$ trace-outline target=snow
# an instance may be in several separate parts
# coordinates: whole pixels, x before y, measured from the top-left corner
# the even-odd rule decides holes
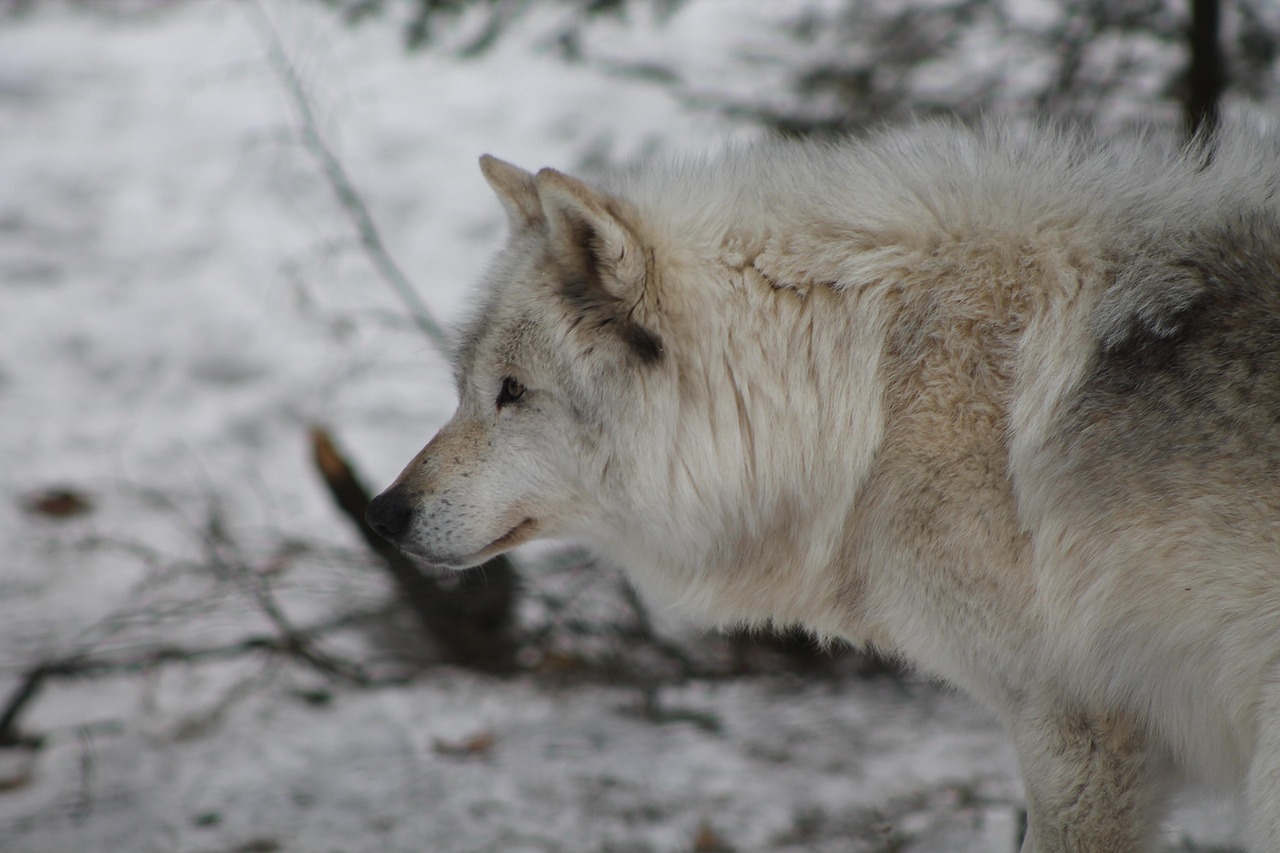
[[[271,629],[244,589],[245,577],[266,578],[288,617],[302,626],[353,611],[382,614],[392,592],[325,495],[307,460],[306,429],[329,425],[373,486],[386,483],[453,409],[446,366],[372,269],[310,155],[297,143],[292,107],[268,61],[255,7],[247,3],[47,4],[0,20],[0,534],[8,555],[0,574],[0,696],[35,662],[85,652],[126,656],[166,642],[206,648]],[[435,666],[405,683],[358,689],[329,682],[302,666],[250,653],[48,682],[23,717],[24,731],[44,738],[41,750],[0,749],[0,847],[7,851],[557,851],[721,849],[1012,851],[1021,796],[1010,746],[990,716],[964,699],[928,685],[842,676],[775,676],[663,686],[648,705],[639,689],[526,676],[500,680]],[[392,252],[438,317],[451,321],[501,233],[503,219],[474,163],[486,150],[525,165],[578,169],[669,149],[711,149],[752,134],[652,84],[555,59],[545,47],[563,12],[535,11],[481,61],[449,52],[473,22],[463,19],[441,49],[404,54],[394,20],[347,27],[319,3],[281,1],[264,8],[310,92],[324,134],[365,196]],[[676,62],[692,94],[743,90],[735,45],[763,45],[781,19],[774,4],[713,1],[633,27],[601,23],[598,35],[617,63]],[[1170,827],[1169,840],[1229,838],[1230,813],[1198,804]],[[32,498],[56,486],[87,495],[91,511],[65,520],[31,513]],[[333,639],[341,653],[381,655],[393,670],[417,652],[377,650],[368,634],[354,630]]]

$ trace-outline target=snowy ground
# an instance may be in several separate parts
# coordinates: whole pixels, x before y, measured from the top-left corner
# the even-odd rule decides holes
[[[295,624],[384,607],[392,593],[327,500],[307,461],[306,428],[330,425],[375,486],[387,482],[452,409],[444,366],[354,244],[353,232],[293,131],[293,117],[247,3],[85,4],[97,11],[40,2],[30,15],[0,19],[0,535],[0,697],[32,663],[81,652],[125,657],[161,644],[212,647],[270,627],[231,574],[265,579]],[[990,717],[964,700],[926,686],[837,676],[751,678],[663,687],[647,705],[636,687],[559,683],[533,675],[498,681],[436,666],[403,685],[358,690],[329,683],[302,667],[250,654],[49,683],[23,715],[25,733],[44,737],[42,750],[0,750],[0,849],[7,851],[340,851],[1013,850],[1020,795],[1011,752]],[[485,150],[531,167],[623,161],[658,148],[709,148],[750,132],[684,107],[655,86],[561,63],[539,50],[556,16],[534,16],[484,60],[453,59],[444,51],[405,55],[390,21],[348,29],[313,3],[279,2],[265,8],[313,95],[323,131],[365,194],[391,248],[436,313],[448,321],[501,233],[502,217],[474,165]],[[678,59],[710,86],[742,86],[714,57],[737,39],[763,38],[752,14],[695,2],[665,30],[607,31],[620,56]],[[1229,813],[1197,806],[1169,828],[1170,849],[1205,849],[1230,837]],[[32,510],[33,497],[60,486],[88,498],[89,510],[61,520]],[[334,638],[340,651],[401,664],[365,630]]]

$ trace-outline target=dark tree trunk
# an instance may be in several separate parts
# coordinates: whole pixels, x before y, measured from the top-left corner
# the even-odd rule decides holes
[[[515,644],[511,634],[518,581],[517,573],[508,558],[500,556],[473,570],[448,576],[449,584],[422,572],[418,564],[372,530],[363,517],[370,495],[324,429],[316,429],[310,434],[315,463],[339,509],[357,526],[366,542],[382,558],[406,601],[420,618],[425,628],[452,663],[487,671],[509,671],[515,667]]]
[[[1226,85],[1225,62],[1220,42],[1220,23],[1221,11],[1220,0],[1191,0],[1191,19],[1188,37],[1190,56],[1185,117],[1189,136],[1207,136],[1217,128],[1220,117],[1220,101]]]

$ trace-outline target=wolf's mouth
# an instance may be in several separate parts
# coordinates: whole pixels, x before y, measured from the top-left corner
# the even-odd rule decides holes
[[[409,554],[437,569],[457,571],[480,565],[500,553],[531,539],[536,533],[538,524],[535,519],[527,517],[509,531],[469,557],[443,557],[437,554],[402,544],[401,547]]]
[[[537,523],[533,518],[527,517],[505,534],[495,540],[483,549],[480,553],[487,553],[499,550],[505,550],[526,541],[531,535]]]

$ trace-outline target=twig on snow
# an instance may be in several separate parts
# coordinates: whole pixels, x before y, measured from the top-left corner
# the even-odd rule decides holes
[[[143,671],[169,663],[187,663],[234,658],[257,652],[289,656],[309,664],[324,674],[350,681],[360,686],[373,686],[384,683],[395,683],[397,679],[375,679],[354,666],[316,652],[310,642],[332,629],[342,627],[361,615],[346,614],[338,618],[306,629],[294,629],[288,634],[253,635],[230,643],[202,647],[156,646],[129,655],[97,656],[90,654],[73,654],[62,658],[40,662],[24,673],[19,684],[0,711],[0,747],[30,744],[32,740],[22,735],[17,725],[21,714],[49,679]]]
[[[248,595],[276,630],[281,649],[303,660],[321,672],[360,685],[368,684],[370,679],[359,664],[345,661],[325,653],[315,646],[311,637],[294,626],[286,616],[264,574],[254,569],[233,540],[227,534],[215,504],[204,530],[199,532],[205,554],[205,565],[218,577],[225,578]]]

